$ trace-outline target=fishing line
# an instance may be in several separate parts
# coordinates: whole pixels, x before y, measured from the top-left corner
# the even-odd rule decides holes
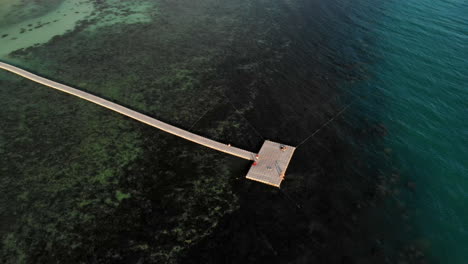
[[[216,104],[204,112],[204,114],[199,117],[192,125],[188,130],[189,131],[191,131],[195,126],[206,114],[212,110],[213,110],[216,105]]]
[[[235,110],[249,125],[262,140],[266,140],[264,138],[254,126],[249,122],[247,118],[245,118],[243,114],[239,111],[227,96],[223,93],[222,94],[226,99],[229,103]]]
[[[354,101],[352,102],[346,106],[336,114],[336,115],[326,122],[314,132],[309,136],[299,143],[296,147],[297,148],[306,142],[311,138],[314,136],[325,127],[332,122],[345,111],[354,103]]]
[[[298,209],[303,210],[301,206],[302,205],[298,205],[300,204],[298,203],[287,194],[281,189],[279,189],[280,191],[284,196],[285,197],[297,207]]]
[[[341,110],[332,118],[325,123],[313,133],[305,139],[299,143],[296,147],[297,148],[303,144],[311,138],[326,126],[329,124],[342,114],[353,104],[359,99],[365,99],[370,96],[378,92],[378,90],[376,91],[374,91],[369,94],[362,96],[354,96],[355,98],[352,102],[347,105]]]

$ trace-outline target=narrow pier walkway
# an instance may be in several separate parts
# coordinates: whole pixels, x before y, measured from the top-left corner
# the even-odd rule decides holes
[[[174,135],[213,149],[241,158],[254,161],[253,165],[247,176],[248,179],[254,180],[278,187],[279,187],[290,160],[294,151],[294,147],[281,145],[267,140],[258,154],[215,141],[195,134],[168,124],[125,107],[88,93],[69,86],[52,81],[11,65],[0,62],[0,68],[46,86],[78,97],[109,109]],[[286,153],[284,147],[289,150]],[[264,155],[267,159],[262,159]]]

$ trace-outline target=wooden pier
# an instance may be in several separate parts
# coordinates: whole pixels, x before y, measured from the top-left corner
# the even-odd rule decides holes
[[[109,109],[174,135],[213,149],[241,158],[254,161],[251,168],[247,174],[246,178],[274,186],[279,187],[283,178],[295,148],[266,140],[258,154],[209,139],[176,127],[153,118],[130,109],[112,102],[91,94],[63,84],[61,84],[34,74],[14,66],[0,62],[0,69],[8,71],[33,81],[49,87],[78,97]]]
[[[256,181],[277,187],[280,187],[281,183],[284,179],[286,171],[295,149],[294,147],[281,144],[267,140],[266,140],[260,150],[260,151],[256,157],[256,161],[252,165],[252,166],[247,174],[246,178],[252,180]]]

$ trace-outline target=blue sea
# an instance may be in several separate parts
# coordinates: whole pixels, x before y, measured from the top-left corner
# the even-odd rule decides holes
[[[389,157],[386,163],[399,172],[407,185],[390,199],[404,209],[404,216],[414,228],[411,232],[402,228],[395,228],[392,215],[386,215],[388,227],[396,232],[409,233],[406,239],[412,239],[422,247],[429,257],[430,263],[445,263],[462,264],[468,262],[468,54],[468,2],[463,0],[432,1],[428,0],[363,1],[350,3],[343,15],[348,23],[341,25],[348,30],[356,31],[354,45],[363,47],[372,58],[368,79],[346,88],[352,91],[353,96],[359,97],[354,115],[358,117],[365,116],[370,119],[378,120],[387,130],[383,147],[368,148],[377,161],[383,154]],[[359,34],[372,39],[360,39]],[[359,12],[364,7],[365,12]]]

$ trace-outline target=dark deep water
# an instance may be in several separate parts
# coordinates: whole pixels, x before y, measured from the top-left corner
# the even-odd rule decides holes
[[[58,32],[51,40],[1,56],[2,60],[107,98],[170,123],[209,137],[254,151],[267,139],[299,146],[280,190],[244,179],[249,163],[186,142],[101,108],[5,73],[0,73],[1,125],[0,135],[1,197],[0,261],[6,263],[445,263],[463,264],[468,257],[467,222],[468,155],[466,69],[467,3],[459,0],[432,2],[425,0],[403,1],[334,0],[266,1],[199,0],[122,2],[109,1],[51,2],[43,10],[32,12],[22,25],[2,21],[0,46],[9,51],[16,41],[33,44],[42,31]],[[84,12],[86,16],[71,30],[64,33],[72,15],[78,16]],[[50,26],[62,23],[57,17],[67,20],[62,29]],[[329,119],[337,117],[331,124],[322,127]],[[320,128],[315,136],[302,142]]]

